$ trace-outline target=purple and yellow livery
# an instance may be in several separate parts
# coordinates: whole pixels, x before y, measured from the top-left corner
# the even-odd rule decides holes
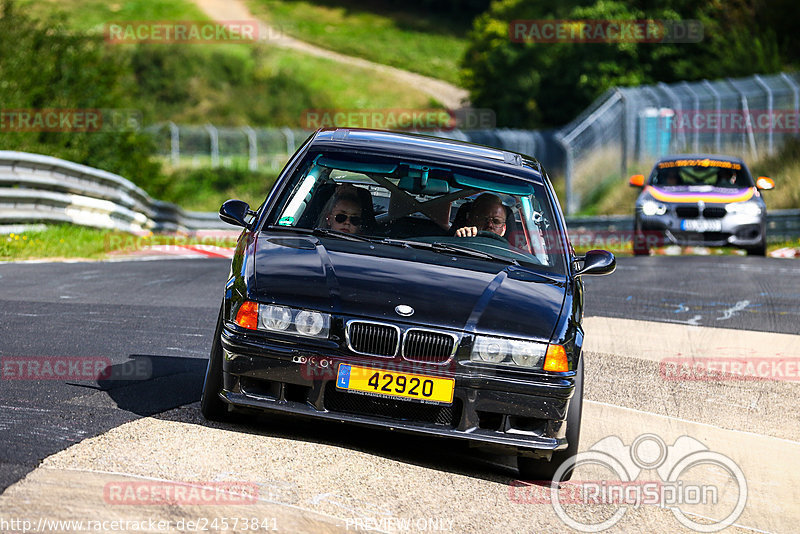
[[[734,190],[730,193],[723,192],[718,189],[713,191],[670,191],[650,185],[644,187],[644,192],[648,193],[655,199],[663,202],[680,203],[694,203],[698,202],[711,203],[723,203],[742,202],[751,199],[756,193],[756,189],[752,187]]]

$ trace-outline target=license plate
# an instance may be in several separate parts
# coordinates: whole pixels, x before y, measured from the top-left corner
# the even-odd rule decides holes
[[[353,366],[346,364],[341,364],[338,369],[336,385],[338,389],[385,397],[411,399],[428,403],[452,404],[455,380],[451,378],[444,378]]]
[[[714,231],[719,231],[722,229],[722,225],[721,221],[717,220],[691,219],[686,219],[681,222],[681,229],[685,231],[703,232]]]

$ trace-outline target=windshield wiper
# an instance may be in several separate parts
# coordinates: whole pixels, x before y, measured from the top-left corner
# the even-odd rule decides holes
[[[348,233],[326,228],[314,228],[311,233],[316,236],[320,236],[333,237],[352,241],[369,242],[375,242],[375,239],[357,234]]]
[[[322,236],[338,238],[346,240],[364,242],[372,242],[376,241],[375,239],[360,235],[347,233],[325,228],[313,228],[313,229],[289,226],[273,225],[265,227],[269,230],[275,230],[288,231],[317,236]]]
[[[455,253],[467,256],[493,260],[519,266],[519,262],[517,260],[499,255],[477,250],[471,248],[453,244],[440,242],[433,242],[430,247],[434,251]]]

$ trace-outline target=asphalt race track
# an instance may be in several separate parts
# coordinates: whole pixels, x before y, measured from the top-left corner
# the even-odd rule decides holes
[[[459,532],[564,532],[565,528],[548,503],[535,505],[514,487],[515,461],[481,453],[454,444],[389,433],[264,417],[237,424],[209,424],[199,416],[197,402],[229,260],[175,260],[68,263],[12,263],[0,265],[0,358],[78,356],[107,362],[109,375],[101,381],[18,380],[2,378],[0,389],[0,519],[31,511],[64,516],[100,513],[92,501],[114,475],[151,480],[219,480],[226,475],[254,481],[276,493],[258,509],[280,519],[277,530],[311,532],[356,530],[405,531],[392,521],[365,523],[370,517],[419,519],[424,508],[428,530]],[[628,443],[646,431],[660,435],[669,446],[681,435],[689,435],[734,459],[747,476],[750,491],[748,506],[732,531],[790,532],[800,519],[800,442],[800,419],[796,413],[797,385],[791,381],[682,382],[659,379],[659,358],[728,345],[746,348],[742,354],[770,354],[774,342],[784,356],[796,356],[800,313],[800,268],[790,260],[728,256],[621,258],[615,275],[586,279],[586,396],[582,450],[610,434]],[[614,528],[686,531],[664,508],[642,506]],[[198,515],[197,511],[117,507],[116,514]]]
[[[693,325],[795,334],[800,333],[800,267],[795,262],[753,257],[721,256],[651,256],[639,258],[621,258],[615,273],[610,276],[585,278],[587,315],[679,323]]]

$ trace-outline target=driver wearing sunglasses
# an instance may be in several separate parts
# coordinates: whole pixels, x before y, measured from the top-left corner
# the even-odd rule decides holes
[[[361,204],[357,192],[352,186],[340,186],[333,198],[331,200],[332,204],[330,209],[325,217],[325,223],[327,227],[333,230],[348,233],[356,234],[362,232],[363,218]]]

